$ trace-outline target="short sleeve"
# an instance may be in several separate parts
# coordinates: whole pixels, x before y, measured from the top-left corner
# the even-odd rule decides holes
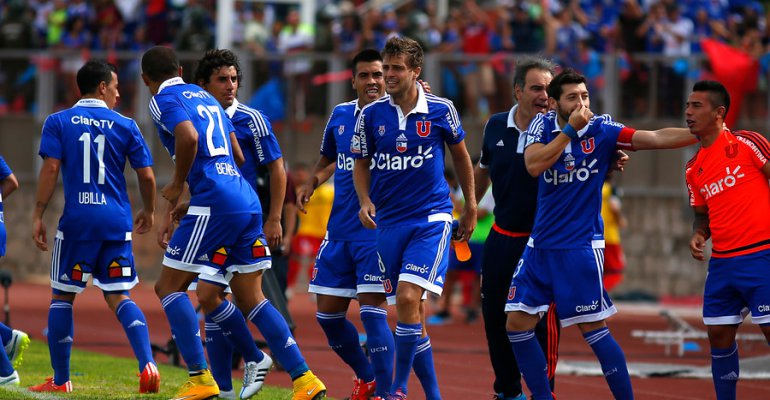
[[[63,151],[62,149],[61,136],[61,126],[59,120],[53,114],[45,120],[42,131],[41,137],[40,148],[38,154],[43,158],[47,158],[49,157],[61,160]]]
[[[360,113],[356,122],[356,132],[351,139],[350,149],[353,158],[370,158],[372,154],[376,151],[374,144],[374,140],[371,121],[373,108],[365,107]]]
[[[447,129],[443,131],[444,139],[448,144],[456,144],[461,142],[465,137],[465,133],[463,129],[462,124],[456,109],[451,101],[447,101],[447,111],[443,119],[447,125]]]
[[[337,155],[336,139],[334,133],[334,128],[332,125],[335,118],[334,118],[337,112],[336,107],[326,124],[324,131],[320,149],[320,154],[329,159],[335,160]]]
[[[128,148],[128,157],[130,164],[133,169],[148,167],[153,165],[152,157],[149,148],[136,123],[132,121],[131,126],[131,136]]]
[[[156,95],[150,102],[150,111],[154,121],[158,125],[164,130],[173,135],[176,126],[180,123],[186,121],[190,121],[191,119],[184,107],[165,95],[161,100]],[[233,131],[232,123],[226,117],[225,127],[229,133]]]
[[[479,166],[482,168],[487,168],[491,162],[487,144],[487,134],[491,119],[486,122],[483,130],[482,139],[481,154],[480,152]]]
[[[545,114],[537,114],[530,124],[527,130],[527,136],[525,148],[529,146],[536,143],[547,144],[547,139],[545,133]]]
[[[12,171],[2,156],[0,156],[0,180],[6,179],[6,178],[12,174]]]

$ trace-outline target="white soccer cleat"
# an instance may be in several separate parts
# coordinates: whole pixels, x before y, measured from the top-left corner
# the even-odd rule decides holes
[[[21,364],[23,360],[22,358],[22,354],[30,344],[29,336],[26,333],[19,330],[12,330],[12,336],[9,342],[4,347],[6,353],[14,368],[18,368]]]
[[[20,384],[20,379],[17,371],[15,369],[12,374],[6,377],[4,377],[0,376],[0,386],[19,386]]]
[[[236,398],[236,396],[234,390],[225,391],[221,390],[219,395],[218,398],[222,399],[226,399],[235,400]]]
[[[263,360],[258,363],[253,361],[247,362],[244,366],[244,370],[243,385],[239,395],[239,399],[246,399],[250,398],[259,392],[263,386],[265,378],[272,367],[273,363],[272,358],[263,352],[264,357]]]

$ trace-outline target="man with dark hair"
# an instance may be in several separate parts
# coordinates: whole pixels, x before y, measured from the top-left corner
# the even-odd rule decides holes
[[[528,126],[535,116],[548,111],[548,97],[546,90],[553,76],[554,66],[548,59],[528,57],[517,60],[514,72],[513,86],[516,103],[509,111],[493,115],[484,127],[481,157],[474,170],[477,199],[482,199],[491,182],[494,201],[494,223],[485,243],[482,261],[482,310],[491,363],[495,374],[494,389],[496,398],[503,400],[525,400],[521,383],[521,375],[505,329],[506,320],[505,307],[511,280],[518,260],[524,251],[534,221],[537,197],[538,178],[530,176],[525,167],[524,154]],[[550,309],[539,321],[535,329],[537,339],[547,359],[548,377],[553,391],[558,349],[560,325],[554,309]]]
[[[159,391],[160,376],[152,356],[146,320],[141,310],[128,296],[130,290],[138,283],[131,246],[132,234],[131,209],[123,170],[127,159],[137,174],[143,206],[134,220],[136,234],[148,233],[152,226],[156,188],[150,153],[136,122],[112,110],[119,97],[116,67],[102,61],[89,61],[78,71],[77,81],[83,97],[71,108],[51,115],[44,122],[39,152],[44,161],[39,175],[36,204],[33,215],[33,239],[40,250],[48,251],[47,230],[42,218],[55,189],[60,169],[63,175],[65,204],[55,237],[51,267],[52,298],[48,319],[48,343],[54,375],[43,383],[28,389],[38,392],[71,392],[73,388],[69,374],[69,361],[74,336],[72,306],[77,293],[82,292],[91,276],[94,285],[102,289],[107,304],[116,315],[124,329],[139,362],[140,380],[140,393],[154,393]]]
[[[425,314],[423,300],[427,290],[441,296],[449,254],[449,242],[452,235],[452,205],[449,195],[449,188],[444,177],[444,144],[448,145],[465,199],[464,211],[454,238],[467,241],[475,226],[477,206],[473,187],[473,167],[464,142],[465,133],[454,105],[448,100],[426,93],[417,80],[422,70],[423,51],[413,39],[396,37],[388,40],[382,53],[385,89],[389,95],[369,104],[361,110],[356,123],[357,134],[350,143],[350,151],[355,159],[354,182],[360,205],[359,218],[366,228],[376,228],[376,241],[385,292],[389,303],[396,303],[398,318],[395,341],[396,345],[395,375],[388,400],[406,399],[408,378],[412,367],[425,371],[421,380],[427,399],[439,399],[440,395],[433,365],[430,341],[424,326]]]
[[[173,180],[160,191],[169,204],[159,232],[159,244],[166,249],[161,275],[155,286],[179,348],[190,372],[190,380],[177,392],[177,398],[204,399],[220,394],[219,388],[207,368],[200,339],[196,313],[185,291],[198,274],[223,275],[229,283],[241,312],[263,332],[274,336],[284,344],[278,347],[286,361],[284,365],[294,381],[294,400],[324,399],[326,390],[322,382],[309,370],[283,318],[265,298],[261,290],[261,270],[271,267],[268,240],[262,230],[262,210],[255,192],[242,176],[235,164],[233,154],[241,154],[233,124],[216,98],[198,86],[187,84],[181,79],[181,68],[169,73],[178,62],[172,49],[154,46],[142,56],[143,79],[153,96],[150,109],[162,143],[175,161]],[[231,302],[211,300],[201,303],[204,312],[224,330],[230,330],[236,336],[244,322]],[[235,67],[229,66],[216,71],[226,75],[225,84],[238,76]],[[192,195],[189,204],[178,204],[186,182]],[[176,230],[172,226],[172,214],[183,215]]]
[[[695,259],[703,261],[705,242],[711,237],[713,247],[704,290],[703,319],[708,331],[712,360],[712,374],[717,400],[735,400],[739,374],[739,358],[735,334],[746,315],[744,311],[747,307],[753,323],[759,325],[762,332],[770,343],[770,277],[767,272],[770,261],[770,189],[767,182],[770,177],[770,142],[760,134],[748,131],[730,131],[724,127],[724,120],[730,108],[730,99],[727,91],[721,83],[713,81],[700,81],[695,84],[686,104],[685,117],[690,131],[700,139],[700,149],[687,164],[685,173],[690,202],[695,212],[690,250]]]
[[[576,324],[598,359],[615,399],[634,399],[623,351],[611,335],[604,320],[617,312],[602,285],[602,265],[603,229],[600,215],[602,183],[614,161],[617,148],[633,150],[683,147],[696,141],[687,129],[669,128],[656,131],[634,130],[614,121],[608,114],[594,117],[589,108],[590,102],[585,77],[568,68],[554,77],[547,87],[550,112],[536,115],[528,129],[524,159],[527,170],[533,176],[539,176],[537,207],[533,229],[512,279],[506,307],[508,336],[518,364],[534,399],[553,399],[547,375],[547,362],[533,331],[540,318],[540,314],[555,306],[563,327]]]
[[[357,95],[357,99],[335,106],[327,123],[321,144],[321,155],[315,166],[311,178],[298,189],[297,206],[303,212],[316,188],[334,175],[334,199],[326,236],[320,248],[308,290],[316,294],[318,309],[316,316],[327,337],[330,347],[354,370],[356,377],[350,400],[369,400],[370,396],[386,397],[392,378],[394,346],[393,337],[387,323],[387,313],[375,239],[375,232],[358,224],[351,226],[349,221],[356,217],[359,210],[352,175],[354,160],[350,145],[356,138],[355,123],[361,109],[384,95],[382,59],[378,51],[368,49],[357,53],[352,62],[352,85]],[[345,316],[352,298],[359,300],[361,319],[367,334],[367,344],[372,360],[371,365],[359,344],[358,331]]]

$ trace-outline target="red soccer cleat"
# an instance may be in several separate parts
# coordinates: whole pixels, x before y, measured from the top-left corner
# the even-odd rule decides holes
[[[56,385],[52,377],[47,378],[45,383],[39,385],[33,386],[27,389],[34,392],[60,392],[69,393],[73,391],[73,389],[71,381],[68,381],[61,385]]]
[[[140,378],[139,387],[139,393],[158,393],[160,385],[160,375],[156,365],[150,362],[151,363],[147,363],[143,371],[139,374]]]
[[[374,395],[376,387],[376,381],[366,382],[361,379],[354,379],[354,386],[349,400],[368,400]]]

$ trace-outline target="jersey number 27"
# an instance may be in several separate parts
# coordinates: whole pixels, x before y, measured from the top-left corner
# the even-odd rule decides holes
[[[220,111],[220,107],[214,106],[208,106],[198,105],[197,109],[199,116],[207,119],[208,123],[206,129],[206,143],[210,156],[229,155],[228,146],[228,137],[223,126],[222,117]],[[222,145],[218,147],[215,143],[214,130],[218,128],[222,141]]]

